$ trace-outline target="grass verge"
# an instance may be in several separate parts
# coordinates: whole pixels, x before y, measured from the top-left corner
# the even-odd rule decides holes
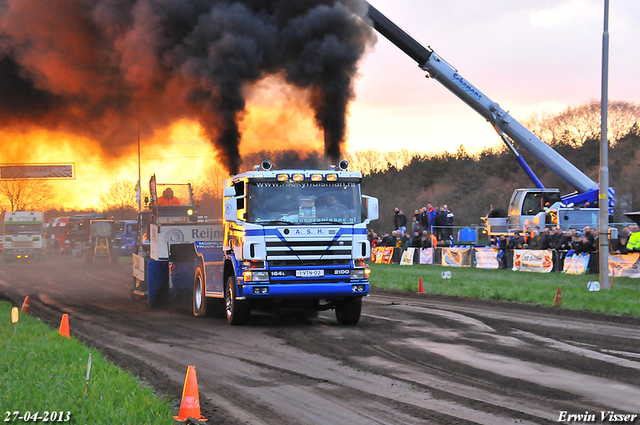
[[[561,288],[562,308],[574,310],[585,310],[614,315],[640,316],[640,280],[620,276],[615,278],[610,290],[588,291],[588,281],[598,281],[598,275],[569,275],[561,273],[539,273],[519,272],[508,270],[490,270],[467,267],[463,268],[455,268],[432,265],[369,264],[371,271],[370,282],[373,287],[418,292],[418,278],[422,276],[425,292],[453,296],[492,300],[500,300],[536,304],[546,306],[553,306],[557,287]],[[440,274],[444,271],[451,271],[452,279],[443,279]]]
[[[13,418],[13,412],[18,412],[23,417],[27,411],[32,415],[38,413],[41,418],[48,411],[49,422],[85,424],[173,424],[172,409],[167,400],[161,400],[130,373],[122,370],[105,359],[99,351],[88,348],[73,338],[68,339],[39,320],[20,312],[18,323],[14,325],[11,319],[12,304],[0,301],[0,420],[17,423],[27,423]],[[85,398],[87,365],[89,354],[93,355],[88,392]],[[30,419],[31,423],[45,423],[41,420],[37,421]],[[55,411],[57,420],[51,420]]]

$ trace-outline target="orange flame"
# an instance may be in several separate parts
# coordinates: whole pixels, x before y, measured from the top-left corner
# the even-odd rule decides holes
[[[5,128],[0,134],[3,148],[0,154],[0,163],[75,163],[75,180],[50,180],[54,191],[51,195],[52,206],[58,208],[96,208],[100,192],[106,193],[115,180],[124,179],[134,182],[138,179],[137,134],[132,134],[130,142],[119,148],[116,157],[113,152],[104,153],[98,141],[64,132],[34,128],[26,132],[20,128]],[[242,155],[267,150],[295,150],[303,157],[314,151],[322,151],[324,145],[322,133],[313,123],[313,112],[304,101],[304,91],[284,85],[277,77],[270,77],[251,88],[253,94],[247,103],[246,114],[240,124],[242,136],[240,151]],[[149,136],[141,135],[141,176],[143,193],[145,192],[151,175],[155,173],[160,181],[176,183],[191,182],[206,175],[207,169],[217,165],[216,153],[210,141],[203,137],[203,129],[196,121],[182,120],[173,123]]]

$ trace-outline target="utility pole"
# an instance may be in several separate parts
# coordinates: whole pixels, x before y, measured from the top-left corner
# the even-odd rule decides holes
[[[609,43],[608,20],[609,0],[605,0],[603,42],[602,65],[601,117],[601,130],[599,184],[599,273],[600,287],[604,289],[610,289],[608,264],[609,254],[609,242],[608,238],[609,218],[609,204],[608,200],[609,182],[608,155],[608,128],[607,124],[608,112],[608,65]]]
[[[138,213],[142,212],[141,211],[141,169],[140,146],[140,120],[138,116],[137,130],[138,146],[138,172],[137,199]]]

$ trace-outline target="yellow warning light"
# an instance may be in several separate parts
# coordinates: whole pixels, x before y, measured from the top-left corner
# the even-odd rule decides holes
[[[304,179],[304,175],[302,174],[295,174],[292,176],[292,180],[295,181],[303,181]]]
[[[277,176],[277,180],[280,181],[288,181],[289,179],[289,178],[288,174],[278,174]]]

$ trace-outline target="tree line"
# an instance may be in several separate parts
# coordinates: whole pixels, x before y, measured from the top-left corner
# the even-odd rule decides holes
[[[404,149],[389,152],[367,149],[350,152],[347,156],[351,169],[363,171],[362,193],[379,198],[380,204],[380,219],[370,225],[376,231],[391,230],[394,207],[400,207],[409,218],[414,211],[429,203],[439,206],[446,204],[454,211],[456,225],[482,224],[481,218],[494,208],[507,208],[513,189],[535,187],[517,163],[511,151],[506,147],[486,149],[470,155],[463,146],[455,153],[426,154]],[[565,158],[593,180],[598,182],[600,149],[600,103],[595,101],[567,109],[556,115],[533,115],[523,124]],[[629,221],[623,216],[624,212],[640,210],[640,111],[639,104],[625,102],[609,102],[609,164],[610,186],[616,189],[616,206],[613,221]],[[42,180],[0,180],[0,211],[43,210],[60,215],[69,212],[49,202],[54,198],[50,184]],[[213,162],[204,173],[191,181],[195,197],[200,204],[200,214],[219,218],[222,210],[222,180],[226,177],[223,168]],[[99,201],[95,209],[121,219],[135,218],[137,213],[136,184],[133,180],[115,180],[107,191],[99,192]],[[297,151],[260,151],[244,156],[242,170],[250,170],[266,158],[273,160],[276,168],[326,168],[327,164],[321,153],[315,151],[302,157]],[[574,190],[538,161],[521,149],[521,154],[546,187],[560,189],[562,194],[570,193]],[[143,182],[142,198],[149,195]]]
[[[430,155],[416,154],[402,168],[392,165],[365,171],[362,187],[362,192],[380,199],[380,219],[372,224],[372,229],[379,231],[392,231],[394,207],[400,207],[410,218],[415,210],[430,203],[439,206],[446,204],[454,211],[456,225],[482,224],[481,217],[486,216],[493,207],[506,209],[514,189],[535,187],[516,161],[512,152],[506,147],[487,149],[470,156],[462,146],[457,152]],[[531,118],[525,125],[571,163],[597,183],[599,179],[600,151],[599,102],[590,103],[570,108],[560,114]],[[624,102],[614,102],[610,108],[614,119],[609,125],[609,186],[615,188],[616,200],[614,222],[628,221],[623,212],[640,210],[640,129],[640,105]],[[519,151],[546,188],[559,188],[562,194],[571,193],[575,190],[525,151]]]

